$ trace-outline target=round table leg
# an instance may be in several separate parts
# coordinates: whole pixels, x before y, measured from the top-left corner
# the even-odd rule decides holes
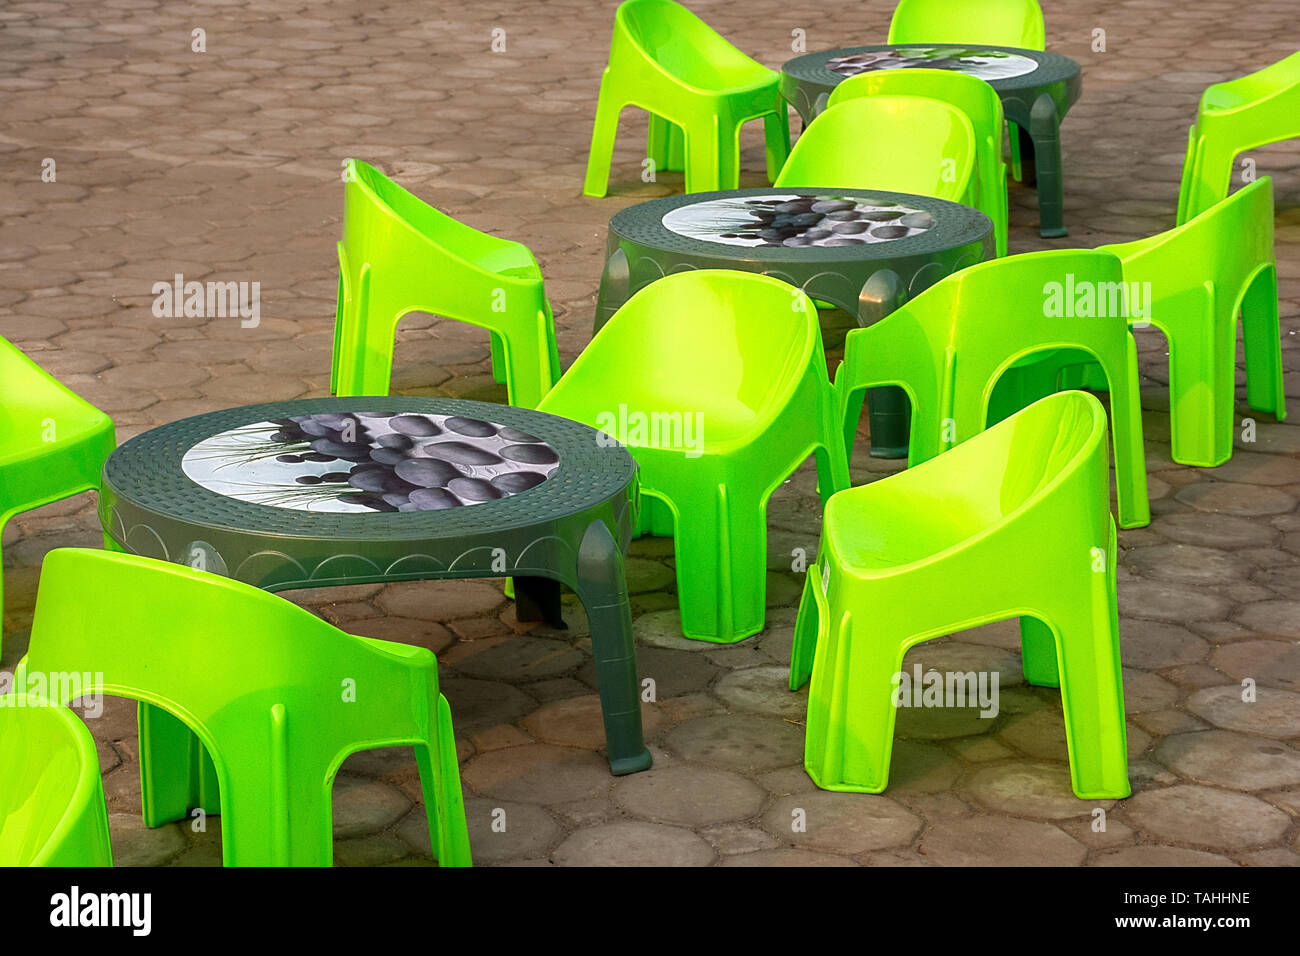
[[[592,522],[585,534],[579,550],[577,592],[588,613],[611,772],[618,776],[648,769],[653,758],[643,741],[638,680],[629,601],[624,575],[623,556],[603,521]]]

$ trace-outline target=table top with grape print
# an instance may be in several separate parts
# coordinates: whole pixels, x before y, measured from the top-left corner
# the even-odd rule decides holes
[[[874,274],[885,269],[895,274],[911,296],[958,269],[993,256],[992,222],[982,212],[957,203],[920,195],[873,190],[834,188],[765,187],[688,194],[656,199],[625,208],[611,218],[595,323],[597,330],[637,291],[660,277],[687,269],[732,269],[774,276],[869,322],[879,318],[863,300],[863,289]]]
[[[781,68],[780,88],[784,98],[794,106],[806,123],[824,108],[826,99],[837,84],[850,76],[879,70],[917,67],[961,71],[985,80],[998,92],[1006,109],[1009,101],[1031,104],[1040,93],[1060,88],[1059,110],[1062,115],[1078,95],[1080,66],[1073,60],[1058,54],[1035,50],[974,44],[949,44],[923,43],[862,46],[807,53],[787,61]]]
[[[317,399],[249,406],[187,418],[146,432],[121,445],[105,465],[101,514],[106,532],[130,551],[191,564],[267,587],[265,566],[279,563],[277,586],[318,586],[319,575],[356,577],[342,568],[348,563],[368,565],[368,577],[389,580],[390,565],[421,555],[449,569],[465,549],[495,535],[504,540],[488,545],[506,550],[534,529],[598,507],[629,502],[636,467],[628,453],[585,425],[526,409],[463,400],[391,397]],[[321,562],[334,562],[334,571],[320,569]]]

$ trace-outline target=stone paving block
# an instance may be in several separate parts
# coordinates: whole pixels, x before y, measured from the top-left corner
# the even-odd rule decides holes
[[[585,749],[604,749],[605,733],[599,695],[588,695],[546,703],[522,720],[520,725],[538,741]],[[661,711],[651,703],[641,703],[644,736],[653,737],[665,721]]]
[[[853,855],[881,849],[909,844],[921,830],[923,820],[886,795],[843,793],[815,790],[779,798],[764,815],[762,821],[763,828],[777,839],[800,848]]]
[[[1176,786],[1139,793],[1124,804],[1124,820],[1146,835],[1180,844],[1219,850],[1266,845],[1278,839],[1288,828],[1291,822],[1287,814],[1252,796],[1195,784],[1181,784]]]
[[[592,752],[538,743],[487,752],[476,756],[461,768],[462,781],[475,792],[492,798],[542,804],[565,803],[587,798],[607,791],[613,783],[606,760]]]
[[[716,855],[708,843],[690,830],[651,823],[635,822],[620,822],[606,824],[572,834],[554,851],[552,857],[557,865],[566,866],[704,866],[712,862]]]
[[[1104,867],[1220,867],[1237,865],[1231,860],[1218,854],[1178,847],[1159,845],[1140,845],[1097,854],[1089,861],[1089,865]]]
[[[1282,742],[1228,731],[1207,730],[1198,732],[1176,734],[1163,739],[1151,754],[1153,758],[1195,782],[1252,791],[1300,785],[1300,752]]]
[[[650,821],[684,825],[694,829],[748,818],[757,814],[766,798],[765,792],[757,785],[737,774],[708,768],[680,765],[664,769],[656,768],[620,779],[615,786],[613,796],[615,803],[626,812]]]
[[[799,763],[803,758],[803,728],[785,720],[767,717],[753,717],[739,723],[731,717],[721,715],[695,718],[687,721],[670,731],[665,739],[667,748],[687,760],[697,761],[726,769],[747,772],[759,771]]]
[[[726,857],[720,865],[731,867],[851,867],[861,865],[847,857],[795,848],[763,850]]]
[[[979,827],[967,826],[963,820],[944,821],[928,828],[921,836],[917,849],[933,864],[944,866],[1045,866],[1080,865],[1087,855],[1087,848],[1052,824],[1005,817],[994,817],[983,821]]]

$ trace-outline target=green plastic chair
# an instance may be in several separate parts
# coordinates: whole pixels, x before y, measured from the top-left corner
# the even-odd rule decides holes
[[[188,808],[205,805],[192,799],[200,755],[188,735],[195,734],[210,762],[219,792],[224,861],[231,866],[327,866],[332,862],[331,787],[345,757],[360,750],[407,745],[415,748],[432,842],[442,865],[469,865],[470,857],[450,711],[438,689],[437,660],[427,649],[348,635],[291,603],[253,587],[181,565],[106,551],[58,548],[44,559],[28,656],[20,664],[20,687],[31,673],[79,672],[96,675],[95,691],[139,700],[142,791],[147,825],[184,818]]]
[[[831,107],[855,98],[888,95],[917,96],[944,101],[962,111],[970,121],[975,135],[976,193],[976,205],[993,221],[997,256],[1007,254],[1008,202],[1006,183],[1007,173],[1002,151],[1003,112],[1000,98],[988,83],[976,77],[948,70],[911,68],[867,73],[847,78],[836,86],[826,104]]]
[[[1130,795],[1116,601],[1116,530],[1109,513],[1105,413],[1095,397],[1076,391],[1051,395],[940,457],[870,484],[834,495],[827,505],[817,566],[808,573],[795,629],[790,685],[794,690],[810,680],[804,766],[817,786],[829,790],[880,793],[887,786],[896,714],[895,690],[907,648],[924,641],[1006,618],[1020,618],[1024,676],[1034,686],[1060,687],[1073,791],[1082,799],[1118,799]]]
[[[789,152],[788,108],[778,89],[778,74],[742,53],[685,7],[670,0],[626,0],[616,12],[608,64],[602,78],[583,194],[599,198],[606,195],[619,114],[627,105],[650,113],[648,153],[658,169],[684,168],[686,193],[739,187],[739,129],[746,121],[763,118],[768,178],[775,176]]]
[[[1115,301],[1123,274],[1119,260],[1109,252],[1057,250],[1000,258],[971,266],[942,280],[873,325],[847,332],[844,357],[834,382],[850,452],[866,387],[898,384],[908,393],[912,408],[908,464],[917,465],[978,434],[1000,417],[990,402],[999,379],[1018,363],[1039,353],[1058,356],[1066,349],[1101,365],[1110,388],[1120,526],[1127,528],[1145,526],[1150,520],[1144,459],[1135,342],[1121,314],[1083,316],[1082,289],[1093,289],[1093,312],[1119,310],[1123,300]],[[1056,388],[1053,380],[1040,383],[1035,399]],[[1075,314],[1052,314],[1064,310],[1067,296]]]
[[[337,245],[340,274],[330,390],[337,395],[388,395],[397,323],[410,312],[426,312],[483,327],[491,333],[492,362],[497,381],[507,384],[510,404],[533,408],[560,374],[552,314],[537,261],[525,246],[473,230],[432,208],[364,162],[349,159],[345,172],[345,215],[342,241]]]
[[[1273,239],[1273,196],[1271,179],[1265,177],[1231,195],[1184,225],[1146,239],[1098,248],[1121,259],[1128,289],[1140,289],[1148,317],[1130,316],[1129,325],[1152,324],[1163,332],[1169,345],[1170,426],[1174,462],[1212,468],[1229,460],[1233,451],[1237,318],[1240,314],[1243,333],[1248,404],[1254,409],[1273,413],[1279,422],[1286,418]],[[1037,397],[1042,383],[1054,379],[1067,387],[1107,388],[1104,374],[1092,362],[1074,363],[1058,354],[1014,368],[999,386],[1011,386],[1001,397],[1000,415]]]
[[[98,490],[103,463],[116,446],[112,420],[59,383],[8,341],[0,337],[0,534],[11,516],[90,490]],[[0,633],[3,619],[3,579],[0,571]]]
[[[814,305],[803,292],[774,278],[728,270],[699,270],[669,275],[640,290],[603,327],[539,408],[594,426],[626,445],[639,464],[643,532],[674,536],[682,633],[693,639],[729,643],[757,633],[764,627],[766,556],[766,504],[773,491],[811,453],[815,453],[823,498],[849,484]],[[684,423],[699,421],[698,443],[687,439]],[[672,428],[673,415],[684,427]]]
[[[960,43],[982,45],[1004,45],[1040,51],[1045,50],[1045,22],[1037,0],[966,0],[956,3],[951,0],[900,0],[894,12],[888,36],[888,43]],[[1012,176],[1019,182],[1022,177],[1019,128],[1013,123],[1007,123],[1011,157]]]
[[[1188,147],[1180,189],[1177,221],[1181,226],[1228,195],[1235,157],[1243,151],[1300,136],[1300,51],[1257,72],[1207,88],[1201,98],[1196,122],[1189,128]]]
[[[790,187],[830,187],[872,189],[927,195],[958,202],[974,203],[976,191],[974,168],[977,141],[971,122],[959,108],[929,97],[879,96],[851,98],[822,112],[797,141],[775,185]]]
[[[82,721],[66,707],[46,705],[42,699],[14,693],[0,698],[0,866],[104,867],[112,865],[107,813],[95,743]]]

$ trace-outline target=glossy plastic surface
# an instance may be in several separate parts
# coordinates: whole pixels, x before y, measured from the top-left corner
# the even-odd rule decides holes
[[[438,689],[437,661],[427,649],[348,635],[284,599],[214,574],[131,555],[79,549],[57,549],[45,557],[28,655],[19,667],[29,673],[77,672],[103,675],[97,690],[142,701],[141,767],[146,817],[152,823],[186,817],[194,763],[206,756],[188,751],[186,728],[200,739],[219,788],[224,860],[227,865],[328,866],[332,860],[331,788],[340,764],[354,751],[404,745],[415,749],[434,850],[442,865],[469,865],[469,849],[450,712]],[[167,744],[183,739],[179,754]]]
[[[850,99],[824,110],[800,137],[774,185],[792,187],[840,187],[905,192],[972,204],[975,200],[974,162],[977,141],[970,121],[961,110],[940,100],[913,96],[880,95]]]
[[[1179,195],[1178,224],[1186,223],[1227,196],[1234,170],[1234,160],[1243,151],[1300,136],[1300,51],[1259,71],[1228,82],[1209,86],[1202,95],[1196,121],[1191,127]]]
[[[704,270],[671,274],[640,290],[612,317],[543,402],[539,409],[592,425],[623,441],[639,463],[643,533],[674,535],[682,631],[689,638],[720,642],[739,641],[764,627],[766,556],[766,503],[772,492],[811,453],[815,453],[823,497],[847,486],[848,474],[814,306],[804,293],[774,278],[726,270]]]
[[[925,43],[1003,45],[1036,50],[1045,50],[1045,32],[1043,12],[1036,0],[900,0],[894,11],[888,36],[888,43]]]
[[[975,136],[976,206],[993,221],[997,256],[1007,253],[1008,201],[1006,182],[1007,172],[1002,153],[1003,110],[999,96],[986,81],[956,71],[913,68],[859,74],[846,79],[835,87],[828,100],[828,108],[859,97],[900,95],[929,98],[943,101],[962,111],[970,122]]]
[[[491,332],[493,365],[498,380],[507,383],[510,404],[533,408],[560,374],[551,309],[544,293],[542,273],[532,254],[524,245],[481,233],[437,211],[364,162],[349,160],[345,170],[345,215],[342,241],[337,244],[340,278],[330,387],[335,395],[383,395],[389,392],[396,326],[404,315],[417,310],[479,326]]]
[[[112,420],[56,381],[8,341],[0,337],[0,533],[13,515],[89,490],[98,490],[103,463],[116,445]],[[3,619],[3,580],[0,576],[0,623]]]
[[[742,53],[685,7],[670,0],[626,0],[616,12],[608,64],[602,78],[583,194],[598,197],[606,194],[619,114],[630,105],[650,113],[648,155],[657,170],[684,169],[686,193],[739,187],[739,128],[747,121],[763,118],[769,179],[777,174],[789,151],[788,107],[778,91],[778,74]]]
[[[1022,374],[1012,367],[1035,355],[1070,349],[1101,365],[1110,388],[1120,526],[1144,527],[1150,520],[1142,439],[1135,342],[1122,315],[1109,313],[1123,275],[1119,259],[1107,252],[1063,250],[1011,256],[975,265],[945,278],[874,325],[847,332],[844,361],[834,378],[848,447],[852,443],[860,413],[863,390],[870,386],[899,385],[909,394],[912,410],[909,464],[919,464],[983,431],[989,421],[994,388],[1005,373]],[[1057,390],[1055,375],[1037,381],[1024,374],[1018,384],[1025,402]],[[1094,305],[1084,308],[1084,295]]]
[[[1267,176],[1239,190],[1181,226],[1149,238],[1100,248],[1121,258],[1127,284],[1149,284],[1151,300],[1150,322],[1165,334],[1169,347],[1169,375],[1172,457],[1178,463],[1214,467],[1230,459],[1233,446],[1237,328],[1237,316],[1241,314],[1248,405],[1284,421],[1286,410],[1279,328],[1276,266],[1273,245],[1274,210],[1272,182]]]
[[[25,866],[93,867],[112,866],[107,814],[95,744],[83,722],[67,707],[46,705],[42,699],[16,694],[0,698],[0,867]]]
[[[810,679],[804,768],[822,789],[875,793],[886,789],[897,710],[895,695],[906,649],[923,641],[1003,619],[1020,618],[1025,678],[1031,685],[1060,686],[1073,791],[1082,799],[1121,799],[1130,793],[1117,621],[1115,528],[1109,513],[1105,413],[1096,398],[1078,391],[1051,395],[940,457],[868,485],[834,495],[827,506],[817,566],[809,569],[795,630],[790,686],[794,690]]]

